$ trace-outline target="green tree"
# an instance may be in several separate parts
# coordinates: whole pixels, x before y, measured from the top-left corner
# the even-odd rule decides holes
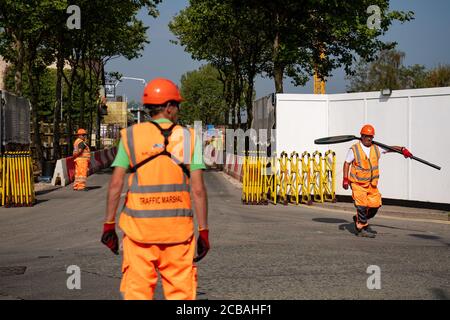
[[[242,100],[244,100],[247,110],[251,110],[254,93],[254,79],[262,70],[264,47],[264,42],[261,34],[256,27],[258,17],[255,13],[255,9],[248,6],[243,2],[228,0],[219,2],[212,0],[193,0],[188,7],[180,12],[171,22],[168,26],[178,39],[180,44],[184,46],[194,59],[208,61],[219,71],[219,78],[223,84],[223,97],[226,102],[225,117],[231,114],[233,126],[241,126],[240,112],[237,113],[237,119],[235,119],[235,111],[240,109]]]
[[[365,91],[375,91],[387,88],[394,90],[400,89],[403,87],[402,78],[403,61],[406,53],[391,49],[393,50],[385,50],[381,51],[377,59],[372,62],[368,62],[362,59],[358,63],[355,75],[347,77],[350,81],[349,91],[354,91],[358,92]]]
[[[394,49],[388,50],[381,51],[377,59],[371,62],[367,62],[362,59],[358,63],[356,71],[353,76],[346,76],[350,83],[346,89],[351,92],[376,91],[387,88],[392,90],[411,89],[450,86],[450,65],[441,65],[431,70],[427,70],[425,66],[417,64],[410,66],[405,66],[403,62],[405,57],[405,53]]]
[[[160,0],[129,0],[123,1],[81,0],[77,1],[67,0],[1,0],[0,5],[0,42],[0,54],[13,64],[14,76],[14,90],[16,94],[22,95],[24,85],[22,80],[24,71],[27,75],[28,87],[27,95],[30,99],[33,107],[33,117],[34,131],[39,133],[39,119],[44,114],[37,109],[42,103],[40,95],[42,87],[41,82],[46,73],[46,66],[55,61],[57,68],[51,107],[55,136],[54,146],[56,156],[60,155],[59,137],[61,105],[64,99],[61,90],[63,77],[67,85],[68,91],[65,103],[69,133],[72,133],[72,119],[78,115],[78,125],[84,127],[88,124],[89,131],[93,131],[94,115],[97,121],[97,138],[100,130],[99,86],[104,83],[104,66],[111,59],[120,56],[132,59],[140,56],[144,46],[147,42],[147,29],[137,17],[138,11],[143,7],[147,7],[149,15],[156,17],[158,13],[156,7]],[[68,16],[66,9],[71,3],[81,7],[81,29],[68,30],[66,23]],[[34,144],[36,146],[38,159],[42,159],[41,144],[36,134]],[[64,61],[70,62],[71,70],[69,74],[63,72]]]
[[[437,67],[429,71],[425,79],[425,86],[428,87],[443,87],[450,86],[450,65],[438,65]]]
[[[390,46],[382,42],[378,37],[386,33],[394,20],[405,21],[412,19],[412,12],[388,12],[389,0],[360,0],[351,2],[312,0],[271,0],[262,2],[254,0],[245,1],[227,0],[218,2],[213,0],[191,0],[188,7],[180,12],[171,22],[169,26],[181,45],[197,60],[205,60],[211,63],[219,70],[224,86],[224,97],[231,113],[237,109],[243,95],[245,99],[247,110],[251,111],[254,77],[259,74],[265,75],[274,79],[276,92],[283,92],[283,77],[291,76],[295,85],[304,85],[316,69],[323,79],[328,77],[332,70],[343,66],[348,74],[353,73],[353,64],[356,56],[372,59],[375,53]],[[382,9],[379,29],[370,29],[367,24],[369,16],[366,12],[369,5],[377,5]],[[320,58],[322,52],[325,58]]]
[[[405,67],[404,65],[400,70],[400,81],[402,85],[402,89],[412,89],[423,88],[427,87],[426,78],[428,73],[425,66],[418,64],[413,65]]]
[[[205,124],[213,124],[217,125],[226,123],[228,119],[225,112],[226,106],[223,96],[223,84],[219,79],[219,73],[217,69],[210,64],[207,64],[194,71],[188,72],[182,76],[180,90],[185,101],[182,103],[180,113],[180,121],[185,124],[192,124],[197,120],[201,121]]]
[[[270,63],[266,64],[266,74],[274,78],[276,92],[283,92],[283,79],[285,75],[292,77],[294,85],[304,85],[316,69],[320,78],[327,78],[334,69],[343,67],[348,74],[352,74],[355,57],[359,56],[371,60],[378,51],[392,46],[382,42],[379,37],[387,32],[393,21],[397,20],[402,22],[412,20],[413,12],[388,11],[390,0],[327,1],[315,0],[271,0],[260,3],[255,0],[250,1],[262,16],[263,24],[257,27],[263,29],[268,43],[268,58]],[[379,28],[369,29],[367,7],[377,5],[381,11]],[[324,57],[320,57],[323,52]]]
[[[47,46],[46,42],[52,29],[52,14],[53,10],[63,10],[67,5],[66,0],[32,0],[28,1],[14,0],[5,0],[0,2],[0,28],[4,31],[0,33],[0,54],[9,62],[14,63],[15,81],[14,93],[22,96],[23,84],[23,72],[27,71],[30,92],[29,96],[32,106],[32,117],[33,131],[36,133],[40,132],[39,120],[39,116],[40,82],[46,70],[46,66],[52,62],[52,57],[54,50],[51,46]],[[34,134],[34,144],[39,166],[43,158],[42,141],[41,143],[40,134]]]

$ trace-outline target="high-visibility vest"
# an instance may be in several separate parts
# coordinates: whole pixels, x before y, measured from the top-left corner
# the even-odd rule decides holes
[[[190,197],[190,179],[188,171],[182,169],[183,164],[190,164],[194,150],[194,136],[193,132],[181,126],[168,123],[160,124],[147,122],[134,125],[126,129],[121,130],[121,137],[123,145],[128,155],[132,172],[128,178],[128,190],[123,210],[120,217],[119,226],[129,238],[136,242],[154,244],[171,244],[182,243],[190,239],[194,233],[193,215]],[[144,161],[152,156],[152,160],[139,167]],[[134,172],[133,167],[138,167]]]
[[[79,138],[78,137],[74,143],[73,157],[74,155],[75,159],[74,161],[79,161],[84,160],[82,161],[90,160],[91,156],[89,147],[86,142]],[[80,150],[79,146],[82,141],[86,146],[80,155]]]
[[[368,159],[366,154],[361,147],[360,143],[357,143],[352,146],[352,148],[354,155],[354,160],[352,163],[349,179],[352,183],[356,183],[364,187],[368,187],[370,185],[376,187],[378,183],[379,177],[379,165],[380,151],[377,145],[372,145],[370,149],[370,156]]]

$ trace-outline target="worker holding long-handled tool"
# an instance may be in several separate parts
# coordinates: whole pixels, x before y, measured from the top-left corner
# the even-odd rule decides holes
[[[378,163],[381,155],[380,148],[381,146],[383,153],[392,152],[402,153],[405,158],[410,158],[416,160],[440,170],[440,167],[421,159],[413,156],[409,150],[404,147],[394,146],[388,146],[373,140],[375,133],[374,127],[370,125],[364,125],[361,130],[361,137],[349,136],[340,136],[324,138],[315,140],[315,144],[328,144],[345,142],[357,139],[360,141],[352,146],[347,155],[343,168],[343,188],[347,190],[350,185],[357,213],[353,218],[357,236],[375,238],[375,232],[369,228],[368,220],[374,217],[382,203],[380,194],[377,187],[379,178],[379,168]]]

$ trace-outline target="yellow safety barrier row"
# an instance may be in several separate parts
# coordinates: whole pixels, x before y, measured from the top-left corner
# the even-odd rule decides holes
[[[311,155],[306,151],[300,156],[296,151],[289,155],[285,152],[281,153],[279,158],[259,156],[249,156],[245,157],[243,165],[243,178],[242,201],[245,204],[263,204],[267,205],[270,200],[273,204],[282,203],[286,205],[289,203],[298,204],[302,203],[310,205],[314,202],[322,202],[326,201],[335,202],[336,169],[336,157],[334,152],[330,150],[323,155],[317,151]]]
[[[1,183],[1,205],[6,207],[17,206],[32,206],[35,202],[34,181],[33,177],[31,153],[28,151],[8,151],[1,155],[0,161]]]

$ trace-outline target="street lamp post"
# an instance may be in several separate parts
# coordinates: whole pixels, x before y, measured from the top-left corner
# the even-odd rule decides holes
[[[146,86],[147,83],[145,79],[132,77],[128,77],[124,76],[125,77],[122,77],[118,80],[117,81],[114,86],[116,88],[118,85],[122,80],[123,79],[131,80],[140,81]],[[139,107],[137,111],[138,113],[138,122],[139,124],[141,119],[140,114],[141,110]]]

